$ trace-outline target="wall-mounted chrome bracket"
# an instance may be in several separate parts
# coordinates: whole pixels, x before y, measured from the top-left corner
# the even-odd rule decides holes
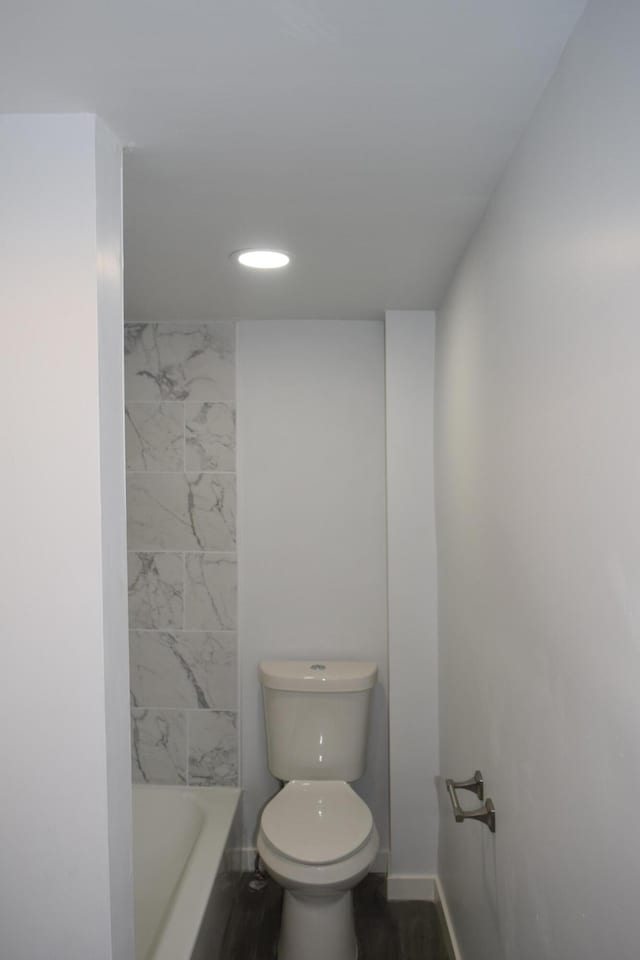
[[[493,834],[496,829],[496,817],[495,808],[492,800],[488,798],[479,809],[468,811],[463,809],[460,805],[456,790],[463,789],[475,793],[479,800],[484,800],[484,781],[481,771],[477,770],[472,778],[464,781],[455,782],[450,778],[446,780],[446,785],[456,821],[460,823],[467,819],[473,819],[486,824]]]

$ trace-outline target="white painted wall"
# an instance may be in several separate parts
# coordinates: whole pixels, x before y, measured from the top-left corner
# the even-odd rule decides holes
[[[389,656],[390,853],[389,896],[401,898],[433,894],[425,879],[437,872],[438,806],[435,778],[438,771],[437,579],[434,499],[433,430],[435,314],[427,311],[387,311],[385,319]]]
[[[267,771],[261,695],[256,666],[261,658],[356,658],[377,660],[381,680],[375,692],[366,776],[354,786],[369,803],[386,849],[388,824],[386,547],[385,536],[384,332],[382,323],[269,321],[237,324],[239,634],[242,711],[242,783],[245,799],[245,844],[252,845],[259,809],[278,787]]]
[[[3,406],[1,527],[3,531],[1,625],[4,655],[0,679],[2,866],[0,870],[0,954],[15,960],[125,959],[133,955],[130,776],[128,765],[126,612],[123,491],[123,456],[120,151],[110,134],[90,116],[31,116],[0,116],[0,296],[3,336],[0,367]]]
[[[102,550],[102,596],[108,813],[112,954],[114,958],[127,958],[133,951],[131,822],[132,816],[131,780],[129,655],[124,423],[123,290],[123,178],[121,145],[101,122],[96,121],[96,152],[97,319],[100,453],[100,494]]]
[[[466,960],[595,960],[602,957],[636,960],[640,952],[640,861],[637,841],[637,799],[640,792],[640,372],[640,4],[599,0],[588,7],[457,275],[438,322],[436,412],[437,503],[441,653],[441,774],[464,778],[481,766],[497,809],[497,834],[475,824],[455,825],[443,795],[440,870]]]

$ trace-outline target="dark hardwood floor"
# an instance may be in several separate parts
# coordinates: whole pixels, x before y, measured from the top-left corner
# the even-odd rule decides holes
[[[447,954],[441,934],[436,909],[432,903],[419,901],[401,902],[386,902],[384,876],[370,874],[354,889],[354,901],[356,928],[359,948],[357,960],[447,960]],[[276,954],[282,899],[281,889],[269,878],[262,889],[254,890],[249,886],[254,874],[247,873],[242,875],[225,936],[222,955],[223,960],[274,960]]]

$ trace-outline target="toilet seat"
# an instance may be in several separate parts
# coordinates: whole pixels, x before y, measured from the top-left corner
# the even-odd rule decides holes
[[[373,819],[369,808],[345,781],[312,781],[292,780],[265,807],[261,820],[261,829],[266,840],[280,855],[299,863],[320,866],[339,862],[354,855],[367,843],[374,829]]]

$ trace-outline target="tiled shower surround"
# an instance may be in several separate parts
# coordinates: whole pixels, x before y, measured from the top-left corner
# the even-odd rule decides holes
[[[129,590],[133,780],[152,783],[209,785],[238,783],[237,714],[235,396],[235,328],[231,323],[138,323],[125,325],[125,373]]]

